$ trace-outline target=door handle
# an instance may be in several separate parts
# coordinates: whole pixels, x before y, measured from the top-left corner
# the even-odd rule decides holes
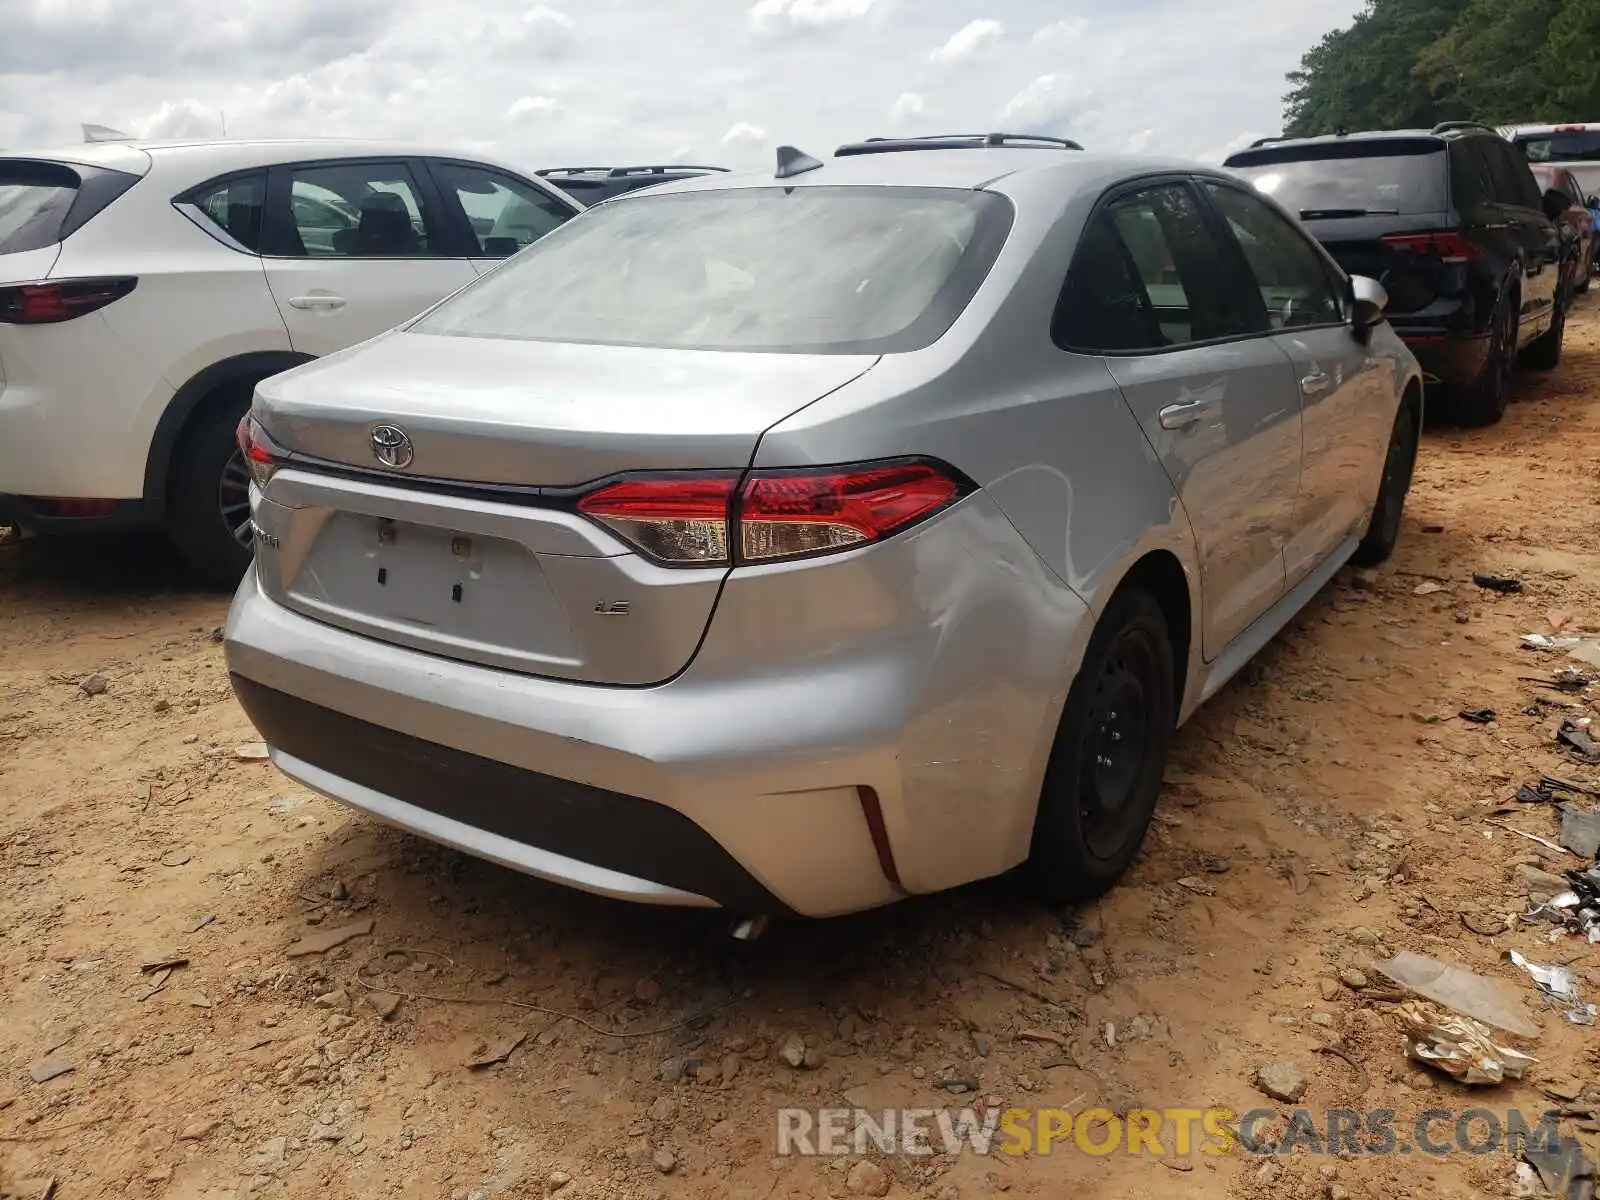
[[[1164,430],[1177,431],[1189,428],[1204,420],[1215,409],[1215,402],[1208,400],[1194,400],[1166,406],[1158,412],[1159,423]]]
[[[1326,391],[1331,387],[1333,382],[1332,377],[1320,370],[1314,370],[1299,381],[1302,394],[1306,396],[1318,395]]]
[[[318,309],[335,310],[343,307],[348,302],[344,297],[330,294],[316,294],[312,295],[291,297],[287,302],[291,307],[302,310],[314,310]]]

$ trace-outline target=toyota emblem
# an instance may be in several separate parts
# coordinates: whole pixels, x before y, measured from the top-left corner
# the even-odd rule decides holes
[[[371,430],[370,439],[371,448],[377,460],[386,467],[400,469],[410,466],[414,459],[414,448],[408,433],[396,426],[382,423]]]

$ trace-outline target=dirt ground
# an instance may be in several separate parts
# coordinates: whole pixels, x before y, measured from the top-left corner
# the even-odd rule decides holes
[[[908,1196],[1393,1198],[1510,1195],[1515,1161],[1504,1151],[1443,1156],[1092,1156],[1064,1143],[1049,1154],[841,1159],[776,1156],[779,1107],[1277,1108],[1252,1083],[1262,1063],[1291,1062],[1309,1081],[1302,1107],[1393,1108],[1402,1134],[1425,1108],[1543,1111],[1546,1085],[1600,1078],[1600,1031],[1567,1023],[1501,954],[1571,965],[1588,1000],[1600,997],[1600,950],[1525,924],[1491,937],[1470,930],[1526,907],[1525,867],[1578,865],[1505,827],[1555,837],[1548,807],[1494,813],[1541,772],[1600,782],[1552,740],[1561,704],[1600,706],[1530,685],[1566,660],[1518,648],[1522,633],[1599,629],[1600,304],[1576,313],[1558,371],[1525,379],[1506,421],[1489,431],[1433,430],[1426,438],[1399,554],[1370,577],[1347,570],[1180,734],[1157,825],[1129,879],[1090,911],[1047,912],[992,884],[839,921],[775,928],[753,946],[731,943],[718,917],[631,907],[565,892],[411,838],[313,796],[237,750],[255,736],[232,699],[216,634],[227,601],[186,590],[161,550],[146,543],[0,550],[0,1194],[191,1198],[265,1196],[818,1198],[856,1193]],[[1389,994],[1337,979],[1399,949],[1429,954],[1505,980],[1542,1031],[1529,1081],[1471,1090],[1407,1064]],[[1473,586],[1474,570],[1521,578],[1522,593],[1502,596]],[[362,931],[322,953],[293,954],[298,939]],[[797,1033],[810,1053],[798,1069],[781,1052]],[[1486,727],[1455,716],[1487,706],[1500,716]]]

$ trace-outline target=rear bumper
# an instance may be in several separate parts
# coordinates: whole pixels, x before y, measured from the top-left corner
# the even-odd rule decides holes
[[[103,533],[150,530],[160,525],[145,503],[139,500],[116,501],[114,509],[106,513],[87,516],[63,516],[47,498],[0,494],[0,526],[12,525],[34,533],[53,535]]]
[[[253,570],[241,584],[227,626],[227,660],[242,702],[260,726],[280,768],[318,791],[428,837],[534,875],[601,894],[648,902],[830,916],[1001,873],[1026,857],[1039,790],[1062,701],[1092,624],[1083,603],[1046,569],[982,492],[923,527],[819,569],[813,563],[742,569],[731,574],[701,649],[682,675],[654,687],[612,687],[557,681],[451,660],[329,626],[284,608],[262,593]],[[876,840],[861,789],[876,796],[881,822]]]
[[[1418,360],[1427,382],[1456,386],[1469,386],[1481,373],[1488,352],[1489,340],[1488,335],[1469,335],[1438,330],[1402,329],[1396,330]]]

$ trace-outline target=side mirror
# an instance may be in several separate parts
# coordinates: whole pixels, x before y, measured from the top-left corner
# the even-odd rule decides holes
[[[1362,336],[1384,321],[1389,299],[1386,289],[1377,281],[1369,277],[1357,275],[1351,278],[1352,304],[1351,324],[1354,331]]]
[[[1550,188],[1543,193],[1543,210],[1545,215],[1552,220],[1558,220],[1573,204],[1573,200],[1562,190],[1555,188]]]
[[[1590,195],[1585,202],[1586,206],[1592,209],[1596,208],[1600,208],[1600,196]]]

